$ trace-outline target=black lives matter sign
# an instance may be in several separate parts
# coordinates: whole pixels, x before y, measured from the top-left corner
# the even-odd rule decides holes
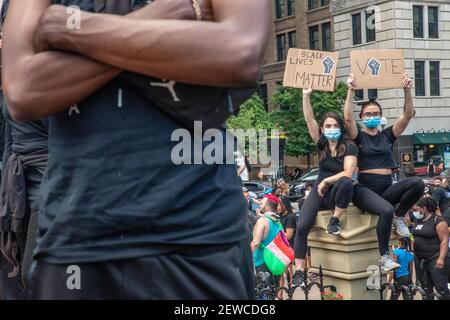
[[[351,66],[351,73],[355,78],[358,88],[363,89],[379,89],[402,88],[402,77],[405,72],[404,65],[404,58],[402,50],[392,49],[387,49],[385,50],[364,50],[352,51],[350,56]]]
[[[303,88],[307,89],[311,86],[313,90],[324,91],[334,91],[336,80],[336,73],[339,55],[337,52],[326,52],[291,48],[289,50],[286,65],[283,85],[288,87]]]

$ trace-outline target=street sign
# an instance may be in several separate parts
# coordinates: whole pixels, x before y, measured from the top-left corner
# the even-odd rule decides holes
[[[412,154],[410,153],[403,153],[401,154],[402,166],[405,166],[411,163],[412,161]]]

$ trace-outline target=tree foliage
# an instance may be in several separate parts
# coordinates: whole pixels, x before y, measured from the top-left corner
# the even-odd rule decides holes
[[[266,112],[263,101],[256,95],[243,104],[240,112],[238,116],[231,117],[228,121],[228,127],[234,129],[275,129],[279,129],[287,134],[287,138],[285,149],[286,155],[295,156],[309,155],[316,151],[316,146],[310,137],[302,111],[302,91],[298,89],[279,86],[271,98],[271,103],[274,108],[272,112],[268,113]],[[339,83],[334,92],[313,92],[311,96],[311,100],[316,120],[319,122],[323,115],[330,111],[334,111],[341,115],[345,101],[347,92],[347,86],[343,83]]]

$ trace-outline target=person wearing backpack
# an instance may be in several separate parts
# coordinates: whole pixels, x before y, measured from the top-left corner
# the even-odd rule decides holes
[[[275,287],[278,287],[281,275],[283,274],[286,268],[293,260],[293,251],[290,247],[283,230],[283,227],[280,222],[280,217],[277,212],[279,205],[280,204],[272,199],[268,199],[261,211],[263,215],[256,223],[253,232],[253,239],[251,243],[251,249],[253,253],[253,259],[256,275],[261,272],[267,272],[271,274],[273,283]],[[275,249],[279,254],[273,254]],[[280,256],[282,261],[279,260]],[[280,239],[280,241],[275,240]]]
[[[434,288],[438,292],[443,299],[450,300],[450,293],[447,284],[450,271],[450,257],[448,253],[448,248],[449,234],[448,225],[442,217],[436,214],[438,207],[437,203],[433,198],[425,197],[419,200],[413,208],[419,220],[412,232],[414,238],[413,247],[415,258],[416,279],[419,281],[422,288],[426,289],[427,299],[434,299],[433,292]]]

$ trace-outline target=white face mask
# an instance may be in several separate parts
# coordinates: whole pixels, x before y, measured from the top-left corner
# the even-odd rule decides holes
[[[413,214],[415,218],[419,220],[423,219],[423,214],[419,213],[421,212],[415,211],[414,210]]]

